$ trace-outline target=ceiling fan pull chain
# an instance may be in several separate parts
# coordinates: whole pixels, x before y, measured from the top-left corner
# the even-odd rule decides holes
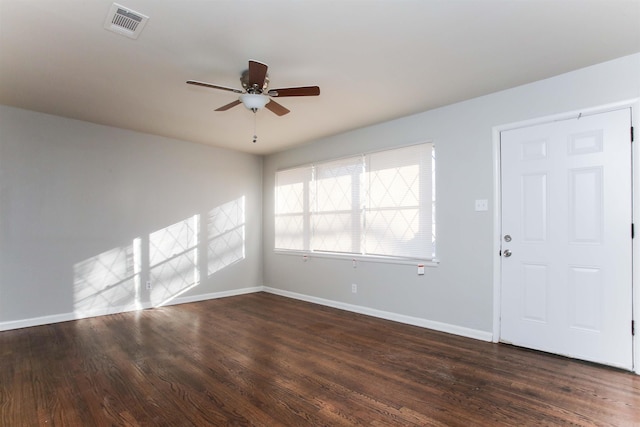
[[[257,119],[256,110],[253,111],[254,115],[254,128],[253,143],[256,143],[257,139],[257,129],[256,131],[257,125]]]

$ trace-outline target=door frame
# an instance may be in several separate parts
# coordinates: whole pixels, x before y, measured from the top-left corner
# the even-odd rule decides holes
[[[629,100],[530,119],[496,126],[492,127],[493,151],[493,241],[493,327],[492,341],[496,343],[500,341],[501,289],[502,277],[501,272],[502,222],[501,199],[501,162],[500,139],[501,132],[509,130],[538,125],[555,121],[574,119],[583,116],[609,112],[610,111],[631,108],[631,124],[640,123],[640,97]],[[640,375],[640,340],[636,338],[640,336],[640,322],[636,321],[640,318],[640,234],[632,240],[632,317],[636,322],[636,335],[632,337],[633,359],[633,371]],[[632,154],[632,195],[633,223],[640,225],[640,174],[636,165],[640,165],[640,150],[635,149],[632,145],[640,143],[640,130],[636,130],[635,143],[631,144]]]

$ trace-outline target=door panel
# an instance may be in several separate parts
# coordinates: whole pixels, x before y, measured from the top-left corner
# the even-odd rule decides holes
[[[523,277],[524,297],[522,300],[523,306],[523,318],[530,321],[547,322],[548,299],[547,301],[548,289],[548,269],[546,265],[524,264],[522,266]]]
[[[501,133],[502,233],[511,237],[502,242],[503,253],[511,256],[502,258],[501,317],[501,341],[628,369],[632,369],[632,280],[631,224],[632,212],[631,182],[630,109],[624,109],[600,114],[506,131]]]

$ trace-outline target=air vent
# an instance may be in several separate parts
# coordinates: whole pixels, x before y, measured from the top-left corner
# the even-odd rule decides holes
[[[114,2],[106,18],[104,26],[107,30],[126,36],[133,39],[137,39],[149,18],[144,15],[120,5]]]

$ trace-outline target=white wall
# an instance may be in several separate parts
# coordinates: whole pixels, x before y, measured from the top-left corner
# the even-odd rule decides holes
[[[493,309],[494,211],[474,212],[474,199],[488,199],[492,207],[494,202],[494,163],[492,131],[495,126],[640,97],[640,53],[534,83],[449,106],[327,138],[267,157],[264,163],[263,193],[264,205],[264,283],[276,292],[416,323],[483,339],[492,339]],[[425,276],[417,276],[415,266],[371,263],[362,263],[354,270],[349,260],[314,258],[305,264],[300,257],[278,254],[273,252],[274,230],[273,224],[274,174],[276,170],[302,164],[413,143],[432,140],[436,146],[437,200],[437,250],[440,266],[427,269]],[[358,283],[358,294],[351,294],[351,283]]]
[[[260,286],[262,282],[261,214],[262,164],[261,157],[7,107],[0,105],[0,330],[157,305],[161,303],[201,299]],[[182,254],[170,232],[151,239],[152,233],[185,220],[192,225],[197,218],[200,222],[200,234],[190,238],[195,247]],[[152,268],[150,240],[163,245],[171,259]],[[220,236],[208,231],[210,221],[229,232]],[[154,279],[151,292],[145,289],[145,282]],[[243,233],[246,237],[243,249],[237,238]],[[245,218],[238,217],[244,202]],[[194,287],[192,279],[198,275],[200,280]]]

